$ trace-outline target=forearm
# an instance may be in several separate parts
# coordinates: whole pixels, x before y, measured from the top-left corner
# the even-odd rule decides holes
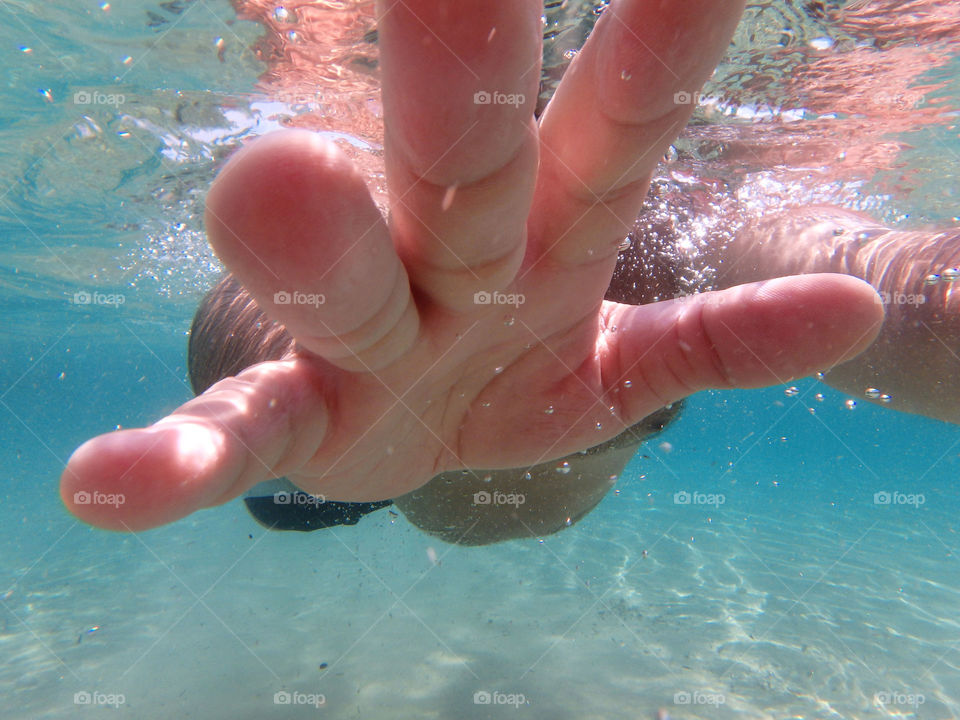
[[[829,272],[847,274],[863,279],[876,289],[884,303],[887,316],[882,333],[869,349],[853,360],[829,370],[825,382],[845,392],[875,402],[885,401],[865,395],[869,387],[891,397],[886,403],[892,408],[960,423],[960,409],[944,390],[960,377],[960,302],[951,280],[952,270],[960,264],[960,232],[939,233],[889,231],[866,217],[843,210],[817,207],[788,211],[744,228],[727,246],[703,258],[717,269],[715,286],[719,289],[747,282],[788,275]]]

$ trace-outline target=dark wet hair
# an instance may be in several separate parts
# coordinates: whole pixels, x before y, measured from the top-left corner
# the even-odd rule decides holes
[[[236,375],[249,366],[270,360],[278,360],[292,354],[296,342],[283,326],[267,317],[249,294],[232,275],[226,274],[205,296],[198,307],[191,326],[188,347],[188,369],[192,388],[198,395],[223,378]]]

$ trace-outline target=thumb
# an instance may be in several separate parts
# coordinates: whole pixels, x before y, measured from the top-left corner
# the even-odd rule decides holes
[[[624,399],[626,417],[638,419],[649,413],[649,396],[667,404],[702,389],[751,388],[777,384],[826,370],[859,354],[871,344],[883,326],[884,310],[879,297],[870,285],[853,277],[836,274],[813,274],[769,280],[644,306],[616,306],[608,322],[621,328],[609,355],[610,364],[603,374],[619,386],[630,380]]]

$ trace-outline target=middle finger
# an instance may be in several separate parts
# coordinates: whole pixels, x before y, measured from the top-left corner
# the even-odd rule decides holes
[[[541,6],[539,0],[458,0],[454,3],[438,3],[433,0],[378,0],[385,127],[385,156],[391,207],[391,233],[413,284],[424,294],[447,308],[461,311],[471,309],[474,291],[501,289],[511,282],[525,253],[525,225],[535,182],[538,148],[533,117],[540,74]]]

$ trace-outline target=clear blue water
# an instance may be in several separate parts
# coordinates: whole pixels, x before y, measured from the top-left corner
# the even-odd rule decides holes
[[[196,302],[218,269],[202,241],[197,212],[218,151],[230,146],[230,134],[200,136],[200,120],[178,124],[170,119],[182,103],[199,117],[254,88],[259,66],[245,50],[261,32],[253,23],[221,24],[233,14],[227,3],[198,3],[181,16],[154,5],[116,5],[106,14],[93,2],[62,9],[6,0],[0,7],[0,52],[7,82],[0,92],[0,296],[6,320],[0,365],[0,548],[0,714],[5,718],[131,717],[136,718],[639,718],[665,708],[673,718],[950,718],[960,716],[960,566],[956,480],[960,472],[960,434],[954,426],[866,405],[846,409],[847,397],[808,379],[791,398],[781,388],[697,395],[674,424],[639,453],[613,493],[577,527],[546,539],[480,548],[446,547],[382,511],[351,527],[306,534],[265,533],[237,503],[202,512],[174,525],[136,535],[110,534],[81,525],[63,510],[55,488],[65,460],[80,441],[115,427],[147,424],[186,400],[185,335]],[[120,86],[140,103],[119,113],[101,107],[85,121],[66,100],[77,87],[98,86],[126,69],[122,58],[148,50],[171,61],[136,62]],[[882,208],[893,215],[917,205],[931,218],[947,218],[938,198],[892,197]],[[82,289],[124,293],[120,308],[77,306],[69,300]],[[676,504],[675,492],[723,494],[721,506]],[[877,505],[877,491],[924,496],[922,505]],[[184,24],[162,38],[148,24],[148,11]],[[482,692],[525,701],[519,707],[474,702]],[[300,700],[324,698],[323,706],[276,704],[275,695],[286,691]],[[227,36],[234,64],[218,62],[213,42]],[[232,133],[270,126],[261,113]]]

